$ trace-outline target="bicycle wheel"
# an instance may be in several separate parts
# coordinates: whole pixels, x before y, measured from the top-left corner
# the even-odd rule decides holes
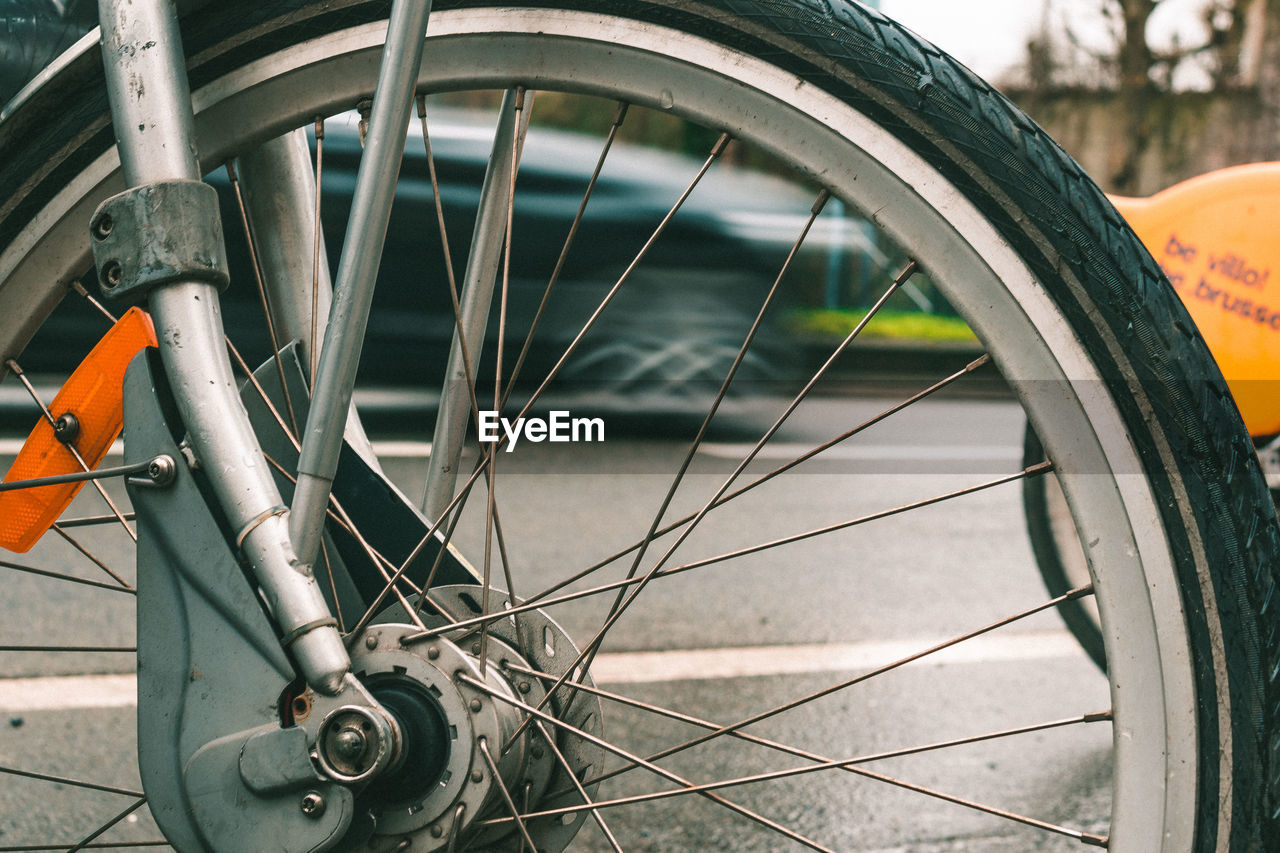
[[[577,769],[592,804],[502,774],[478,793],[461,773],[456,797],[475,797],[464,819],[429,795],[407,805],[387,792],[363,803],[381,819],[374,849],[520,848],[509,813],[518,812],[540,849],[961,849],[1066,849],[1085,843],[1122,851],[1257,849],[1276,831],[1276,527],[1249,443],[1214,365],[1152,262],[1094,186],[1034,125],[962,68],[878,14],[844,2],[582,2],[435,3],[418,89],[425,94],[516,88],[619,103],[698,126],[709,159],[722,132],[790,170],[789,185],[814,187],[815,209],[828,191],[875,226],[910,259],[884,294],[920,269],[969,322],[1042,441],[1089,554],[1090,587],[1070,593],[1097,599],[1109,669],[1105,677],[1060,638],[1023,539],[1015,482],[1048,469],[876,470],[874,452],[838,451],[821,473],[797,461],[878,416],[840,383],[802,401],[819,425],[784,427],[781,444],[650,436],[571,448],[530,440],[492,456],[493,496],[474,497],[453,533],[458,550],[511,591],[479,595],[492,611],[533,599],[564,629],[538,622],[548,645],[599,646],[590,701],[601,709],[609,762]],[[0,845],[158,842],[145,817],[132,825],[108,798],[137,793],[127,669],[129,595],[67,581],[93,579],[42,542],[53,576],[11,575],[4,645],[10,714],[4,771],[34,773],[6,805]],[[357,106],[370,93],[384,27],[377,3],[230,4],[197,10],[184,22],[202,162],[211,169],[287,132]],[[8,359],[46,322],[65,341],[55,308],[88,264],[88,214],[111,187],[116,166],[92,47],[7,110],[0,128],[0,184],[11,189],[0,215],[0,339]],[[928,380],[877,428],[941,423],[978,445],[1011,419],[1004,409],[931,408]],[[491,639],[514,720],[557,679],[508,636]],[[661,250],[661,234],[618,290],[653,279],[675,291],[716,292]],[[49,780],[95,776],[109,787],[71,803],[48,793]],[[746,212],[736,226],[804,232],[805,215]],[[570,720],[548,713],[551,743],[568,753],[584,741]],[[807,278],[784,260],[765,277],[804,298]],[[403,446],[373,443],[385,470],[401,479]],[[86,567],[116,562],[118,543],[87,547]],[[656,315],[654,341],[697,334]],[[606,178],[587,210],[644,204],[610,197]],[[757,282],[756,255],[728,250],[744,278]],[[584,284],[563,311],[605,297]],[[708,174],[753,185],[744,173],[715,164]],[[532,170],[539,131],[537,100],[527,145]],[[605,424],[645,419],[622,404]],[[937,385],[959,386],[970,371],[960,364]],[[646,169],[656,184],[681,165]],[[512,213],[513,256],[524,223]],[[667,345],[636,343],[641,359]],[[484,654],[455,642],[460,660]],[[775,466],[786,470],[742,493]]]

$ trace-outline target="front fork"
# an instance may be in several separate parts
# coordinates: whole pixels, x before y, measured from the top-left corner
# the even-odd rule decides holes
[[[179,275],[146,292],[166,373],[193,450],[208,475],[217,500],[281,630],[281,643],[290,651],[308,685],[330,696],[346,691],[350,660],[312,571],[338,457],[381,248],[381,237],[360,241],[355,251],[344,254],[313,392],[312,416],[304,432],[294,513],[286,511],[239,396],[226,350],[215,285]],[[170,0],[100,0],[100,21],[109,98],[125,183],[132,194],[158,184],[201,180],[193,129],[193,112],[175,6]],[[368,149],[358,177],[350,233],[382,235],[400,156],[430,3],[397,1],[393,7],[386,57],[376,90]],[[139,241],[166,240],[173,234],[138,234]],[[203,248],[203,254],[222,256],[222,245]],[[156,217],[149,225],[162,232],[168,220]]]
[[[257,579],[286,645],[310,686],[327,694],[341,693],[350,664],[343,642],[309,565],[298,558],[290,540],[285,508],[239,397],[225,345],[216,287],[204,280],[178,280],[155,287],[147,295],[163,363],[193,451],[207,473],[217,499]],[[180,181],[200,181],[202,175],[196,155],[191,100],[174,6],[164,0],[100,0],[100,18],[108,92],[125,183],[130,188]],[[172,234],[137,234],[139,241],[164,241]],[[157,232],[165,227],[164,219],[153,221]]]

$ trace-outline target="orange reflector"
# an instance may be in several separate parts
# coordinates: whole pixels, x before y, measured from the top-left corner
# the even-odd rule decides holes
[[[150,317],[137,307],[130,309],[97,344],[63,386],[48,409],[55,419],[69,413],[78,421],[79,430],[72,443],[90,469],[96,468],[123,427],[123,378],[129,362],[143,347],[157,345]],[[17,552],[28,552],[68,507],[85,482],[77,482],[0,493],[0,547]],[[42,417],[27,439],[5,477],[4,483],[83,471],[73,454],[55,437],[53,427]]]

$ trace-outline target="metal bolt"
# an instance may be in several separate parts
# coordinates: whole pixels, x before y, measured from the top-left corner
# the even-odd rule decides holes
[[[439,838],[443,836],[443,827],[437,824],[435,824],[430,827],[430,833],[433,838]]]
[[[80,426],[78,420],[73,413],[67,412],[58,417],[53,424],[53,430],[55,438],[60,442],[64,444],[69,444],[75,440],[80,431]]]
[[[109,261],[103,266],[102,273],[102,279],[104,286],[108,289],[114,288],[120,284],[122,280],[122,268],[119,262],[115,261]]]
[[[522,681],[518,683],[517,687],[520,693],[524,694],[528,694],[531,689],[530,683]]]
[[[478,712],[482,709],[482,704],[480,699],[476,698],[471,700],[469,707],[472,712]]]
[[[336,753],[344,758],[353,761],[361,756],[365,749],[365,737],[356,729],[345,729],[336,735],[334,747]]]
[[[325,800],[319,792],[311,791],[304,795],[301,801],[300,806],[302,813],[306,816],[313,819],[318,819],[323,815],[325,808]]]
[[[530,751],[533,758],[537,759],[541,759],[545,754],[543,749],[538,745],[532,746]]]
[[[103,214],[94,224],[92,230],[95,237],[100,240],[104,239],[109,236],[113,228],[113,221],[109,214]]]
[[[474,643],[471,647],[471,653],[474,655],[479,655],[481,647],[479,643]]]
[[[176,476],[176,464],[173,458],[167,455],[160,455],[153,459],[147,468],[147,475],[155,485],[162,486],[167,485],[173,481]]]
[[[438,647],[433,646],[428,648],[427,655],[430,660],[434,660],[438,659],[440,655],[440,651]]]
[[[365,647],[370,650],[373,650],[377,648],[379,640],[377,636],[373,634],[369,634],[365,639]]]
[[[483,779],[483,775],[480,770],[476,770],[471,773],[470,780],[474,783],[480,783]]]

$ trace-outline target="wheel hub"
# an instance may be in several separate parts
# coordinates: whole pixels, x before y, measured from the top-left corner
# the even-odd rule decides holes
[[[602,751],[538,718],[521,729],[527,715],[520,705],[536,707],[569,725],[600,734],[599,700],[581,692],[569,703],[563,689],[549,702],[542,681],[523,672],[532,670],[558,679],[578,655],[561,628],[543,614],[530,612],[489,625],[485,667],[480,664],[481,636],[475,628],[407,644],[401,639],[421,632],[416,626],[388,620],[372,624],[351,648],[353,671],[397,724],[401,743],[394,761],[361,792],[357,806],[372,815],[376,829],[367,849],[392,851],[412,836],[414,850],[446,850],[450,844],[475,850],[509,848],[518,831],[511,821],[491,825],[488,820],[511,817],[508,796],[522,810],[535,811],[582,805],[565,763],[579,779],[602,767]],[[344,717],[327,721],[321,741],[323,761],[342,770],[363,760],[369,746],[358,719]],[[570,817],[552,816],[526,821],[526,828],[540,851],[562,851],[586,817],[580,810]],[[429,627],[473,616],[474,587],[433,588],[431,598],[447,612],[424,620]],[[381,618],[395,620],[398,612],[391,608]]]

